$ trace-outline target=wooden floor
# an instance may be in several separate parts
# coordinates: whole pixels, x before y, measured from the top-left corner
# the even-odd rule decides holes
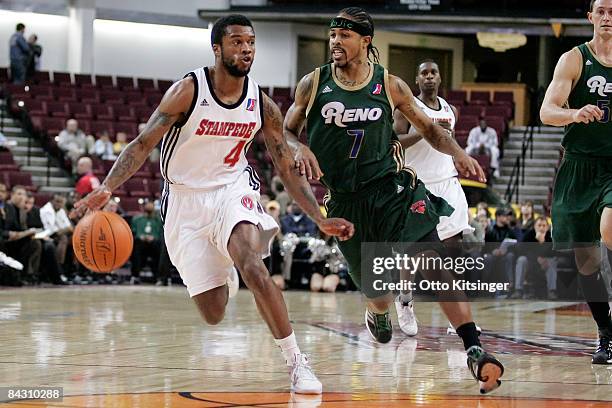
[[[473,303],[477,322],[485,330],[481,338],[487,349],[496,353],[506,366],[502,387],[490,395],[480,397],[476,384],[467,369],[460,338],[446,335],[446,321],[435,303],[417,303],[416,308],[421,330],[416,338],[408,338],[397,329],[391,344],[379,345],[372,342],[363,326],[363,306],[359,294],[312,294],[304,292],[287,292],[285,296],[302,350],[308,353],[325,390],[323,397],[302,397],[288,394],[288,375],[279,351],[257,314],[251,294],[243,290],[230,302],[225,322],[213,327],[205,327],[183,288],[113,286],[38,289],[0,290],[0,386],[62,386],[66,395],[62,402],[24,401],[0,406],[39,407],[227,407],[246,406],[269,407],[480,407],[608,407],[612,405],[612,367],[590,365],[590,357],[595,339],[594,324],[581,305],[518,301]]]

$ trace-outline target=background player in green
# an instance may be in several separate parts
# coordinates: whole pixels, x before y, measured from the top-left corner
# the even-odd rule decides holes
[[[563,142],[565,153],[555,181],[552,210],[552,234],[555,247],[559,249],[574,248],[576,262],[579,272],[579,282],[599,331],[599,345],[592,358],[592,364],[612,364],[612,323],[607,291],[600,272],[600,251],[597,244],[601,239],[608,249],[612,248],[612,123],[610,115],[612,92],[612,0],[591,0],[588,18],[594,27],[594,39],[563,54],[556,67],[553,79],[547,91],[540,113],[542,123],[557,126],[566,126]]]
[[[319,163],[322,173],[322,181],[329,189],[331,196],[327,201],[330,216],[340,214],[355,225],[355,235],[351,239],[341,243],[341,250],[348,260],[351,277],[357,285],[361,285],[361,242],[399,242],[438,241],[436,232],[439,216],[451,214],[452,210],[445,201],[430,194],[411,169],[403,167],[403,150],[393,130],[393,112],[395,108],[402,112],[417,130],[437,149],[452,156],[460,172],[477,175],[484,180],[484,174],[478,164],[463,151],[442,127],[436,125],[416,106],[411,90],[404,81],[387,73],[377,62],[377,53],[372,44],[374,25],[370,16],[361,8],[352,7],[341,10],[331,23],[329,44],[333,62],[319,68],[304,77],[297,86],[295,101],[285,119],[285,136],[295,141],[307,121],[308,142]],[[481,393],[491,391],[499,385],[504,366],[482,349],[468,302],[441,302],[440,305],[462,339],[468,354],[468,365],[480,383]],[[365,285],[361,288],[367,299],[366,325],[371,335],[382,344],[391,340],[392,330],[388,309],[394,298],[390,293],[383,296],[375,295]],[[371,52],[374,57],[374,64],[367,59]]]

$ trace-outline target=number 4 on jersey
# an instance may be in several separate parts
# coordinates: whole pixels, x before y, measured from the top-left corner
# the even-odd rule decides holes
[[[247,141],[245,139],[244,141],[240,141],[229,153],[224,159],[224,163],[229,165],[230,167],[234,167],[237,162],[239,161],[240,157],[240,155]]]

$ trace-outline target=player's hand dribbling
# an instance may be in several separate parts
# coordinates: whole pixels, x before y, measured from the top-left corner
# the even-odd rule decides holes
[[[454,157],[455,166],[460,174],[467,177],[471,175],[476,176],[480,182],[486,183],[487,179],[485,174],[483,170],[477,161],[466,153],[463,151]]]
[[[573,115],[573,122],[578,123],[583,123],[587,124],[596,120],[600,121],[603,117],[603,111],[598,107],[594,105],[586,105],[580,109],[576,110]]]
[[[336,236],[339,240],[344,241],[348,240],[353,236],[354,232],[354,225],[350,222],[342,218],[326,218],[321,220],[318,224],[320,230],[327,235]]]
[[[299,142],[297,150],[295,153],[294,159],[296,163],[296,169],[297,167],[301,175],[305,175],[309,181],[313,179],[319,180],[323,175],[316,158],[313,152],[309,148],[309,147]]]
[[[98,210],[104,207],[105,204],[111,199],[112,193],[108,188],[108,187],[102,184],[82,199],[75,203],[75,207],[80,215],[83,215],[87,209],[94,210]]]

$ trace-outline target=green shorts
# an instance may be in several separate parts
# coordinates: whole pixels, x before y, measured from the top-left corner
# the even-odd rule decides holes
[[[612,159],[592,158],[581,156],[576,156],[566,152],[557,174],[554,186],[551,216],[552,220],[552,236],[555,249],[561,250],[584,246],[597,245],[600,239],[600,220],[603,209],[607,207],[612,207]]]
[[[445,200],[430,193],[410,169],[406,169],[382,179],[362,191],[351,194],[331,193],[326,203],[329,217],[342,217],[353,223],[355,227],[355,234],[349,241],[339,241],[339,246],[349,265],[349,273],[356,286],[361,289],[361,244],[365,242],[416,242],[429,235],[437,226],[440,216],[450,216],[454,210]]]

